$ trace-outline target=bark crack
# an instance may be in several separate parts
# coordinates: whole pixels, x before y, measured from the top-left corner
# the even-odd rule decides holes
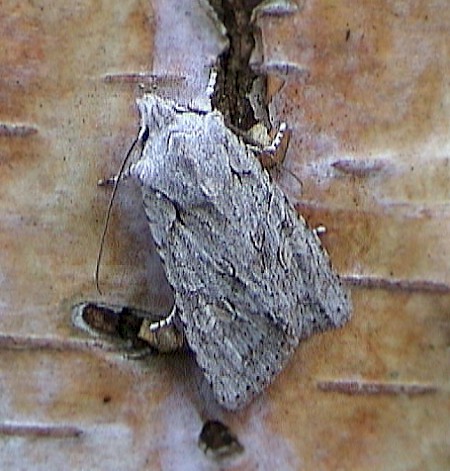
[[[210,0],[211,5],[226,28],[229,41],[229,48],[218,58],[218,74],[214,93],[212,97],[213,108],[220,110],[224,116],[226,124],[236,127],[246,132],[259,121],[255,115],[250,96],[256,94],[260,95],[258,101],[266,109],[266,78],[255,72],[248,64],[257,39],[258,29],[252,21],[252,15],[254,8],[260,4],[262,0]],[[267,110],[263,113],[267,115]]]

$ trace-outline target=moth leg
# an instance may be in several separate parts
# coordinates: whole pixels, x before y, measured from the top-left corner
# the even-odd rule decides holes
[[[271,143],[263,148],[262,152],[270,153],[271,154],[275,154],[280,146],[285,135],[287,128],[286,122],[282,122],[280,125],[278,130],[274,138]]]
[[[313,233],[319,238],[324,234],[325,234],[327,230],[325,226],[323,225],[319,225],[313,229]]]
[[[177,351],[183,347],[185,342],[183,332],[177,328],[175,324],[176,308],[175,305],[170,314],[161,320],[155,322],[148,319],[145,319],[142,323],[138,337],[144,340],[150,344],[150,346],[158,350],[159,352],[166,353]]]
[[[208,83],[206,89],[206,94],[209,98],[213,95],[217,79],[218,71],[217,67],[212,67],[210,71]]]
[[[259,160],[261,164],[264,168],[269,169],[281,164],[284,160],[286,154],[287,148],[289,141],[289,134],[286,123],[282,122],[276,134],[271,143],[263,147],[257,151]]]
[[[99,186],[114,186],[119,180],[122,181],[126,180],[129,176],[130,176],[128,172],[126,173],[122,173],[122,175],[114,175],[107,178],[97,180],[97,184]]]

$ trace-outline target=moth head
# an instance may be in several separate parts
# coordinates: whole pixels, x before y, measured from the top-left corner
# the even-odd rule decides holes
[[[184,108],[172,101],[153,95],[147,95],[137,101],[141,116],[141,130],[139,136],[142,150],[139,161],[134,164],[132,172],[147,190],[160,193],[169,197],[181,207],[207,204],[211,200],[222,195],[225,181],[231,178],[231,171],[226,164],[228,139],[222,120],[216,113],[203,114]]]

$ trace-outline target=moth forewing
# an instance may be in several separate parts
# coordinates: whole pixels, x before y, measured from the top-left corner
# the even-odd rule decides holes
[[[138,101],[142,125],[148,129],[148,137],[139,160],[130,167],[129,173],[139,181],[142,187],[145,212],[169,281],[175,293],[175,312],[188,344],[211,386],[216,399],[226,408],[234,410],[245,405],[269,384],[291,356],[300,339],[315,331],[340,326],[349,318],[351,311],[350,301],[315,233],[311,231],[261,165],[250,148],[225,126],[222,115],[218,112],[200,113],[179,107],[173,102],[150,94]]]

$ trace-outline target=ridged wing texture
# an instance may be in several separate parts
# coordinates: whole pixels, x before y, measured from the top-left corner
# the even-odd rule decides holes
[[[174,289],[179,317],[183,325],[187,341],[211,385],[216,398],[226,408],[235,409],[245,405],[268,384],[281,369],[294,350],[300,339],[316,331],[343,324],[350,315],[350,303],[317,237],[297,214],[284,195],[262,168],[252,152],[225,126],[219,113],[202,114],[178,109],[171,103],[150,95],[140,103],[143,125],[149,127],[149,139],[139,161],[130,170],[142,183],[146,214],[170,283]]]

